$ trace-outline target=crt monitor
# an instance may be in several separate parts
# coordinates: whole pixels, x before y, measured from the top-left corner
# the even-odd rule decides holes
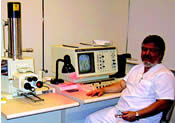
[[[95,73],[93,72],[95,72],[94,61],[94,53],[79,53],[78,56],[78,70],[79,74]]]
[[[103,47],[81,47],[79,46],[77,47],[61,45],[55,45],[53,46],[52,47],[52,70],[55,74],[56,64],[56,60],[59,59],[63,59],[65,55],[69,55],[70,57],[71,63],[73,66],[75,70],[75,72],[73,73],[62,73],[62,71],[63,63],[59,63],[59,68],[58,72],[59,78],[64,80],[78,83],[100,80],[109,78],[109,75],[111,75],[117,72],[118,72],[117,53],[117,48],[113,46]]]

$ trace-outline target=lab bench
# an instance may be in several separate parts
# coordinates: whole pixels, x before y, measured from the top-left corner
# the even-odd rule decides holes
[[[79,91],[71,92],[61,91],[63,92],[57,91],[58,92],[56,93],[44,94],[39,96],[39,97],[44,99],[44,101],[38,102],[35,103],[28,99],[24,98],[20,98],[7,100],[7,104],[1,104],[1,116],[2,114],[1,121],[3,123],[32,123],[40,123],[38,122],[45,123],[50,123],[48,122],[55,123],[83,123],[84,119],[91,113],[106,107],[111,106],[116,104],[120,95],[119,93],[108,94],[104,94],[104,95],[100,97],[94,96],[95,97],[86,96],[87,91],[80,90]],[[55,87],[56,89],[57,90],[57,87]]]
[[[59,89],[58,85],[51,85],[56,88],[57,92],[58,93],[62,93],[61,94],[73,100],[78,101],[80,105],[77,107],[70,108],[66,109],[63,111],[64,117],[64,121],[61,122],[64,123],[83,123],[86,117],[90,114],[98,110],[102,109],[106,107],[113,106],[117,103],[121,93],[112,93],[104,94],[104,95],[99,97],[95,96],[92,97],[85,94],[88,92],[80,88],[78,91],[72,92],[66,91],[62,91],[60,92]]]
[[[2,119],[1,117],[2,123],[30,123],[28,122],[36,123],[40,122],[44,123],[48,123],[48,121],[54,123],[61,123],[62,118],[61,115],[62,110],[63,110],[66,108],[74,107],[79,106],[79,103],[64,96],[60,94],[56,93],[52,93],[48,94],[40,95],[40,98],[44,99],[44,101],[37,102],[35,103],[30,100],[23,98],[11,99],[7,100],[6,104],[1,104],[1,111]]]

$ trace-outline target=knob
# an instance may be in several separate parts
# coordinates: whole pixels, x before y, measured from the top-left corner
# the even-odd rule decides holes
[[[24,86],[25,89],[28,90],[35,91],[35,88],[30,85],[29,83],[25,83]]]
[[[38,79],[38,78],[34,76],[35,77],[32,77],[33,82],[34,81],[37,81]]]
[[[28,77],[27,80],[28,82],[32,82],[33,79],[30,77]]]
[[[43,87],[43,82],[39,81],[36,83],[37,88],[38,87],[39,88]]]

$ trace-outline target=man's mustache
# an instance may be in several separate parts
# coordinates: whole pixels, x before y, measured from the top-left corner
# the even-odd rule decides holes
[[[143,60],[146,59],[152,60],[152,57],[149,55],[144,55],[143,58]]]

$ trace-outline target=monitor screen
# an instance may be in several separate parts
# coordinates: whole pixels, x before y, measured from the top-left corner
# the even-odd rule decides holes
[[[79,53],[78,56],[78,64],[79,74],[91,73],[95,72],[94,63],[94,53]]]

